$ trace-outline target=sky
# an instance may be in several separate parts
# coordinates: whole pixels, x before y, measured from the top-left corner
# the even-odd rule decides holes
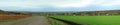
[[[26,11],[39,12],[44,12],[57,11],[92,11],[105,10],[120,10],[120,0],[0,0],[0,9],[6,11]]]

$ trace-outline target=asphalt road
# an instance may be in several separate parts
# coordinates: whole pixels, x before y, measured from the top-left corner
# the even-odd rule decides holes
[[[3,24],[3,25],[49,25],[49,22],[48,22],[47,18],[44,17],[44,16],[34,16],[35,17],[28,18],[23,20],[19,20],[15,22],[7,23],[6,24]],[[2,25],[2,24],[1,24]]]

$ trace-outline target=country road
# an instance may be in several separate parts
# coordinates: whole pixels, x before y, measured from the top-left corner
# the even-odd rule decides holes
[[[7,23],[6,24],[3,24],[3,25],[49,25],[49,22],[48,22],[47,18],[45,18],[44,16],[35,16],[35,17],[31,17],[31,18],[24,19],[24,20],[22,19],[22,20],[19,20],[15,22]],[[2,25],[2,24],[1,25]]]

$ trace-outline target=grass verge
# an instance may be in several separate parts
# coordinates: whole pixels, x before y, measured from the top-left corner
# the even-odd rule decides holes
[[[60,21],[49,18],[48,18],[50,25],[67,25],[67,24]]]

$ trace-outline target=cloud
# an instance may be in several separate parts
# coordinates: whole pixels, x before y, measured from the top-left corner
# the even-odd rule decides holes
[[[75,0],[69,1],[70,0],[62,2],[50,3],[54,6],[61,7],[82,7],[90,5],[93,1],[94,0],[77,0],[73,1]]]
[[[1,0],[0,4],[1,6],[5,6],[18,7],[26,7],[24,8],[29,7],[27,8],[35,7],[39,7],[44,4],[51,5],[58,7],[80,7],[89,5],[92,1],[93,0],[7,0],[9,1],[5,0]]]
[[[120,0],[103,0],[97,1],[97,0],[93,3],[95,3],[95,5],[104,6],[108,6],[106,7],[113,6],[120,5]]]
[[[115,9],[119,9],[120,7],[119,8],[120,4],[120,0],[0,0],[0,9],[6,10],[9,11],[84,11],[88,10],[86,11],[93,10],[93,11],[100,10],[108,10]],[[91,8],[91,6],[92,6],[92,7]],[[108,8],[109,8],[110,9],[108,9]]]

